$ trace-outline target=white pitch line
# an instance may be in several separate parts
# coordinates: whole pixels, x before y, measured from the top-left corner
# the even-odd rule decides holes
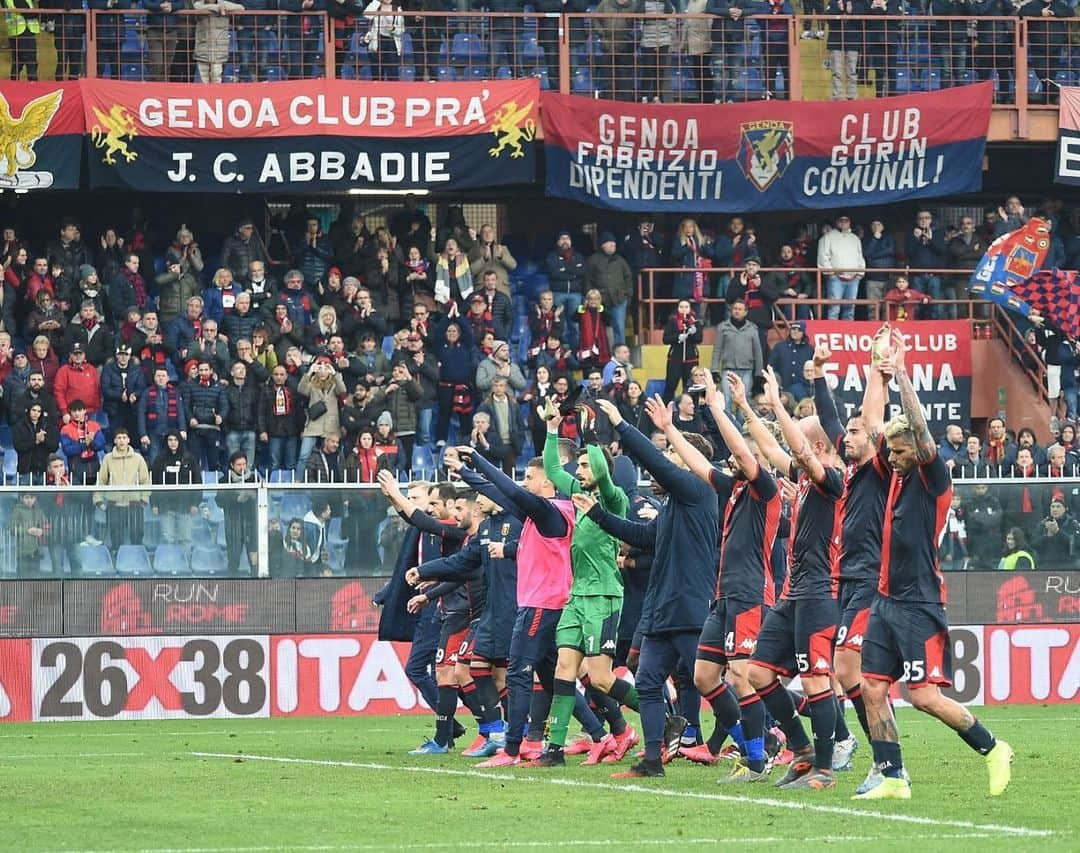
[[[74,732],[41,732],[39,726],[52,724],[39,724],[30,732],[23,734],[0,734],[0,739],[14,739],[37,740],[69,738],[109,738],[219,736],[276,735],[281,736],[297,734],[315,734],[322,733],[333,734],[336,730],[332,728],[318,729],[300,729],[246,730],[242,728],[229,730],[201,730],[197,729],[174,731],[158,732],[148,729],[140,731],[134,729],[126,732],[90,732],[86,733]],[[389,729],[380,729],[375,731],[392,731]],[[373,730],[365,728],[365,733]]]
[[[70,759],[100,758],[109,757],[144,757],[150,755],[178,755],[187,753],[153,753],[137,751],[128,751],[124,752],[92,752],[70,753],[32,753],[12,754],[0,753],[0,764],[9,760],[22,760],[55,759],[59,758]]]
[[[879,820],[1018,836],[1047,837],[1055,834],[1049,830],[962,821],[943,820],[912,815],[897,814],[812,803],[671,789],[632,784],[620,785],[554,777],[523,776],[515,773],[488,773],[478,770],[460,770],[435,767],[403,766],[364,762],[339,761],[233,753],[190,752],[190,756],[223,759],[389,771],[399,771],[506,781],[544,783],[559,786],[584,788],[629,793],[649,794],[664,797],[694,799],[763,806],[838,815],[873,818]]]
[[[511,841],[458,841],[388,844],[281,846],[216,847],[184,848],[144,848],[130,850],[126,853],[274,853],[278,851],[301,851],[311,853],[321,851],[446,850],[483,848],[508,849],[594,847],[660,847],[686,845],[714,845],[817,843],[853,843],[895,840],[893,836],[830,835],[801,838],[775,836],[732,838],[680,838],[620,840],[608,839]],[[907,835],[905,840],[945,840],[986,839],[996,837],[987,833],[958,833],[951,834]],[[49,851],[47,853],[122,853],[121,849],[81,850]]]

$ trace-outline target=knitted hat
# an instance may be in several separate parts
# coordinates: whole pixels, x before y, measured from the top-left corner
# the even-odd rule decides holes
[[[385,411],[381,413],[376,422],[377,426],[381,426],[385,425],[391,429],[393,428],[393,420],[389,411]]]

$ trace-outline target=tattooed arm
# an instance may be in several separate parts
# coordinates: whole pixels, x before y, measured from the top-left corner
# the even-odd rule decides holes
[[[937,453],[937,447],[928,427],[924,413],[916,392],[906,371],[904,360],[906,348],[900,330],[894,330],[893,335],[894,354],[888,367],[884,368],[887,372],[890,366],[899,386],[902,409],[906,417],[915,442],[917,463],[923,465],[933,459]]]

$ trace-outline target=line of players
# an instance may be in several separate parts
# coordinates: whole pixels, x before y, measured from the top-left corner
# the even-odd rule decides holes
[[[753,783],[768,780],[773,765],[766,750],[766,716],[776,721],[794,755],[777,787],[818,790],[836,787],[834,769],[849,769],[856,745],[833,687],[834,673],[873,749],[873,766],[854,796],[866,799],[911,797],[889,694],[893,682],[906,681],[913,706],[943,721],[987,761],[992,796],[1006,790],[1013,750],[939,689],[952,683],[944,584],[935,556],[952,495],[951,476],[939,457],[906,368],[903,335],[885,328],[871,364],[862,408],[842,426],[822,371],[831,354],[821,347],[814,355],[817,416],[794,421],[783,407],[776,378],[766,370],[765,389],[788,451],[752,409],[738,376],[728,374],[729,392],[747,427],[744,437],[710,376],[704,398],[729,453],[725,467],[715,466],[713,445],[701,435],[680,432],[659,397],[646,403],[650,419],[669,441],[664,454],[604,400],[596,402],[617,431],[624,454],[650,473],[667,496],[650,521],[632,520],[628,495],[611,480],[613,461],[606,448],[590,444],[579,450],[575,475],[565,472],[558,454],[558,413],[550,409],[544,457],[530,461],[521,487],[467,447],[448,455],[447,467],[474,491],[457,500],[454,518],[432,519],[387,476],[383,488],[403,516],[426,533],[438,536],[446,552],[436,560],[418,559],[404,579],[423,588],[407,602],[411,613],[437,601],[441,622],[435,675],[436,734],[412,754],[446,754],[460,735],[453,717],[458,695],[480,722],[480,736],[464,754],[488,759],[478,766],[560,766],[569,752],[587,752],[586,764],[619,761],[639,739],[622,715],[623,705],[639,712],[645,742],[640,761],[615,777],[659,777],[676,751],[692,761],[712,765],[730,736],[739,756],[724,783]],[[623,594],[618,558],[620,541],[653,556],[634,644],[638,659],[634,685],[614,676],[612,667]],[[665,684],[682,672],[682,709],[694,718],[702,696],[715,712],[716,728],[706,743],[679,747],[685,721],[669,713]],[[772,561],[782,521],[782,489],[792,501],[786,581],[777,599]],[[898,386],[903,414],[884,424],[890,380]],[[587,742],[565,746],[570,715],[581,721]],[[799,674],[804,694],[795,694],[781,681]],[[811,718],[809,737],[799,715]]]

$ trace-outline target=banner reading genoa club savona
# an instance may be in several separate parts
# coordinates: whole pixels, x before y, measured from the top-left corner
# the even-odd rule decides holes
[[[542,104],[548,194],[619,210],[704,212],[781,210],[869,205],[979,190],[991,105],[990,82],[931,93],[845,102],[757,101],[734,105],[656,105],[609,101],[544,93]]]
[[[452,189],[533,182],[535,175],[535,144],[539,107],[539,83],[533,79],[445,84],[380,83],[376,85],[342,81],[312,80],[264,85],[147,84],[104,80],[84,80],[85,124],[91,136],[89,163],[91,186],[195,192],[290,191],[360,188],[377,190]]]
[[[0,86],[0,189],[28,190],[33,189],[73,189],[79,186],[84,124],[80,85],[77,81],[64,83],[3,82]]]
[[[908,349],[905,362],[932,432],[936,435],[949,423],[966,423],[970,418],[972,371],[970,324],[965,321],[922,321],[896,324],[903,333]],[[806,333],[811,345],[825,344],[832,352],[831,361],[825,365],[825,373],[838,379],[835,395],[839,403],[839,413],[842,423],[861,405],[871,359],[871,346],[881,323],[870,321],[811,321],[806,322]],[[892,418],[902,412],[895,384],[886,416]]]

